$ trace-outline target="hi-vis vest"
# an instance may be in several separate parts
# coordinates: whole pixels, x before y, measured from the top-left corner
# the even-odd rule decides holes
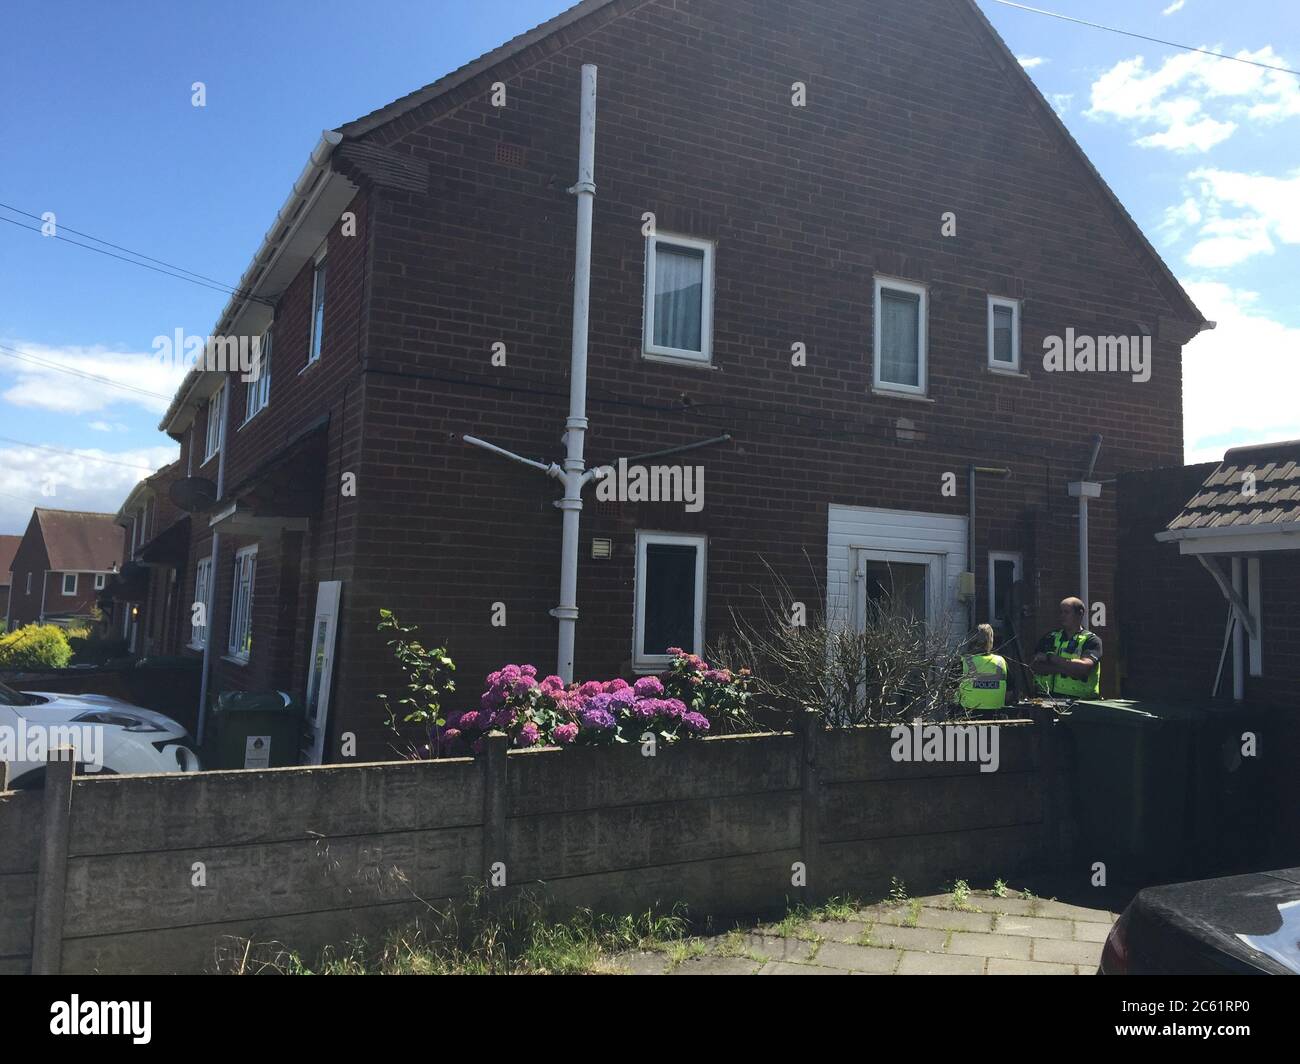
[[[963,655],[963,673],[958,688],[959,705],[967,709],[1000,709],[1005,707],[1007,684],[1007,670],[1004,658],[994,654]]]
[[[1086,679],[1080,680],[1057,674],[1036,677],[1037,684],[1043,693],[1072,698],[1097,699],[1100,694],[1100,662],[1096,662]],[[1056,630],[1050,634],[1054,642],[1053,653],[1071,659],[1079,657],[1085,643],[1092,633],[1082,630],[1071,638],[1066,638],[1062,630]]]

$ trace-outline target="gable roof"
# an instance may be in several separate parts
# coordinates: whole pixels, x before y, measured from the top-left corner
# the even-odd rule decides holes
[[[1157,288],[1163,293],[1176,313],[1174,320],[1194,327],[1177,338],[1180,344],[1203,329],[1215,327],[1204,316],[1069,131],[1062,120],[974,0],[950,0],[971,14],[1009,76],[1017,78],[1048,124],[1087,173],[1115,221],[1119,234],[1145,265]],[[365,137],[552,37],[581,20],[615,3],[627,11],[654,0],[584,0],[572,7],[424,87],[337,128],[336,133],[349,140]],[[549,49],[548,53],[568,43],[564,41]]]
[[[123,529],[116,524],[114,514],[35,508],[34,517],[39,524],[46,550],[49,571],[109,571],[122,565],[124,537]]]
[[[14,556],[23,537],[17,535],[0,535],[0,587],[10,586],[12,581],[11,568]]]
[[[1158,538],[1174,538],[1170,533],[1183,533],[1181,538],[1228,530],[1239,532],[1271,531],[1300,532],[1300,440],[1233,448],[1226,453],[1224,458]]]

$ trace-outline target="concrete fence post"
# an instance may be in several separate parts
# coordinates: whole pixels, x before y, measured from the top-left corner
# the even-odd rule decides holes
[[[60,974],[66,895],[67,863],[69,845],[72,786],[76,759],[72,749],[49,750],[42,802],[42,833],[40,842],[32,952],[32,974]]]
[[[805,887],[801,894],[807,902],[824,895],[826,881],[820,859],[819,801],[820,797],[820,774],[818,760],[818,748],[823,726],[820,714],[812,710],[805,710],[799,718],[801,807],[800,860],[804,863]]]
[[[490,900],[499,888],[510,884],[506,847],[506,818],[508,801],[507,774],[509,738],[503,733],[494,730],[487,735],[484,750],[480,759],[483,775],[482,884]]]
[[[0,762],[0,792],[9,791],[9,766],[8,762]]]

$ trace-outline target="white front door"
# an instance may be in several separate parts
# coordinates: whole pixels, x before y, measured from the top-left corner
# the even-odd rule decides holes
[[[306,693],[305,714],[306,725],[302,761],[309,764],[323,764],[328,711],[337,636],[337,625],[342,581],[321,581],[318,586],[318,595],[312,630],[312,642]]]
[[[933,624],[941,621],[945,555],[940,554],[860,548],[855,548],[855,626],[861,631],[868,615],[868,603],[892,602],[895,609],[918,620]]]

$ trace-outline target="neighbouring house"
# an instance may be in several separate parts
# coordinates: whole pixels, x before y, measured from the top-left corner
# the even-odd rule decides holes
[[[36,508],[12,559],[8,616],[10,629],[33,623],[53,623],[68,627],[93,620],[97,597],[123,563],[123,534],[110,514]]]
[[[1219,463],[1131,474],[1121,478],[1122,542],[1121,601],[1126,602],[1124,639],[1127,689],[1135,694],[1170,693],[1203,700],[1214,694],[1255,705],[1296,710],[1300,703],[1300,620],[1295,605],[1300,596],[1300,440],[1232,448]]]
[[[0,618],[4,618],[5,630],[7,630],[8,609],[12,577],[10,567],[22,537],[15,535],[0,535]]]
[[[184,642],[205,661],[206,690],[284,688],[307,703],[306,761],[338,760],[343,738],[355,735],[357,756],[384,756],[390,747],[376,695],[400,682],[376,619],[384,606],[455,656],[462,705],[475,703],[483,674],[507,661],[555,662],[561,514],[555,482],[462,441],[468,433],[545,463],[560,461],[569,387],[580,66],[599,66],[587,417],[588,465],[691,447],[656,460],[703,477],[702,506],[585,496],[578,577],[577,678],[660,670],[672,644],[703,650],[775,590],[773,572],[813,611],[824,595],[836,617],[859,619],[869,598],[890,590],[930,620],[996,621],[1028,650],[1080,583],[1078,502],[1068,485],[1183,461],[1181,347],[1208,324],[972,0],[881,0],[845,5],[704,0],[588,0],[434,83],[322,136],[212,333],[262,345],[260,373],[204,363],[186,377],[159,427],[181,444],[182,496],[193,512],[182,598],[206,606]],[[1090,498],[1089,599],[1105,606],[1105,640],[1124,622],[1116,601],[1116,491]],[[1044,363],[1044,352],[1067,345],[1064,362]],[[1090,471],[1093,435],[1105,440]]]
[[[192,519],[170,499],[169,488],[182,475],[179,460],[142,479],[125,499],[114,520],[123,528],[125,561],[121,571],[108,584],[101,599],[107,630],[126,641],[129,653],[143,657],[177,654],[189,635],[189,596],[183,590],[188,562]]]

